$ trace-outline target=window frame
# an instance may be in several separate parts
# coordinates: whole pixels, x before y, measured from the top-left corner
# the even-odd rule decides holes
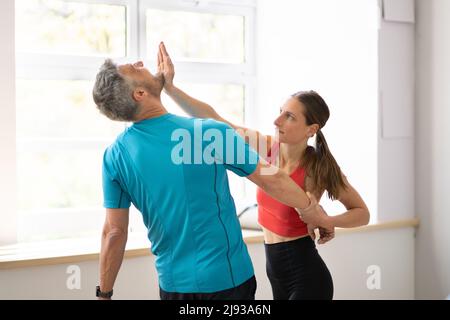
[[[245,17],[244,51],[245,55],[244,63],[239,64],[223,63],[191,62],[181,62],[176,64],[178,80],[191,83],[235,84],[244,86],[244,123],[250,126],[256,124],[250,122],[250,116],[256,112],[255,100],[256,64],[255,54],[256,24],[256,0],[246,0],[194,1],[188,0],[61,0],[68,2],[75,2],[91,4],[101,4],[120,5],[126,7],[126,56],[113,58],[115,62],[120,63],[139,60],[147,58],[146,45],[146,9],[157,9],[222,14],[230,14],[241,15]],[[88,56],[26,53],[16,52],[16,79],[37,80],[85,80],[92,81],[107,56]],[[41,137],[33,138],[16,138],[16,155],[23,150],[42,151],[83,149],[81,150],[104,149],[111,141],[107,139]],[[130,232],[143,231],[136,222],[141,219],[135,216],[130,218]],[[84,208],[53,209],[48,207],[48,212],[79,211]],[[152,58],[147,64],[150,69],[154,69],[157,60]],[[85,211],[91,211],[96,208],[85,208]],[[19,211],[17,208],[17,216],[20,221]],[[40,208],[35,211],[43,212]],[[17,230],[21,229],[18,224]]]

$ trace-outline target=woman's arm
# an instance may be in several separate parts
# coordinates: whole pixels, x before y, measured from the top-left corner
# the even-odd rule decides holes
[[[359,194],[348,181],[344,175],[343,177],[346,188],[340,189],[340,194],[339,201],[346,207],[347,211],[339,215],[333,216],[328,216],[323,209],[319,212],[315,211],[303,210],[301,211],[297,209],[301,219],[313,229],[317,226],[325,228],[327,232],[324,233],[325,237],[328,231],[332,232],[332,237],[334,237],[334,227],[349,228],[357,227],[368,224],[370,217],[369,211],[364,201]],[[317,203],[316,197],[308,192],[307,194],[310,198],[312,203]]]
[[[166,94],[184,111],[188,114],[194,117],[199,118],[209,118],[214,119],[218,121],[224,122],[236,129],[237,126],[228,121],[224,119],[217,113],[215,109],[208,104],[192,97],[171,83],[170,85],[165,85],[164,89]]]
[[[257,131],[234,124],[220,116],[213,107],[206,103],[192,97],[174,85],[173,81],[175,74],[174,66],[166,49],[164,43],[161,43],[159,47],[158,58],[158,72],[162,73],[165,79],[164,90],[182,109],[184,111],[191,116],[199,118],[209,118],[226,123],[238,132],[252,148],[259,152],[261,156],[266,157],[273,140],[273,137],[264,135]]]
[[[366,225],[369,223],[370,215],[369,211],[364,201],[357,191],[353,187],[348,181],[344,175],[343,178],[346,185],[346,188],[341,190],[340,193],[339,201],[346,207],[347,211],[339,215],[333,216],[329,216],[328,218],[335,227],[347,228],[351,228]]]

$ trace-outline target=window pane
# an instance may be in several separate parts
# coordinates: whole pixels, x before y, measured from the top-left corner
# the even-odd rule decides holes
[[[226,172],[228,173],[230,191],[232,196],[235,201],[237,205],[241,200],[245,198],[246,196],[245,191],[246,193],[245,186],[245,179],[241,177],[230,171]]]
[[[116,5],[92,4],[54,0],[20,0],[16,2],[16,50],[19,52],[78,55],[105,55],[118,57],[126,55],[126,7]]]
[[[157,46],[161,40],[165,42],[174,60],[178,61],[182,60],[208,62],[231,63],[240,63],[244,62],[244,37],[245,29],[244,16],[226,15],[177,11],[169,11],[150,9],[147,12],[147,43],[156,50],[150,50],[150,54],[156,52]]]
[[[244,125],[244,120],[245,88],[243,85],[231,84],[214,84],[184,83],[180,82],[176,85],[191,96],[209,104],[225,119],[237,125]],[[181,114],[186,115],[171,99],[164,95],[162,97],[164,104],[168,106],[170,110]]]
[[[69,238],[94,237],[98,238],[101,233],[102,227],[105,218],[105,211],[101,207],[89,210],[65,209],[58,209],[39,211],[35,211],[31,214],[26,215],[20,214],[18,221],[18,238],[19,242],[50,240]]]
[[[18,153],[18,205],[19,209],[18,224],[19,228],[18,235],[20,242],[34,241],[95,236],[99,236],[105,217],[105,210],[103,206],[102,179],[102,163],[103,149],[96,150],[56,150],[45,152],[28,152],[24,151]],[[130,232],[145,232],[146,229],[142,221],[142,215],[131,205],[131,211],[129,227]]]
[[[99,112],[92,99],[92,82],[88,81],[52,80],[17,80],[17,138],[49,137],[67,138],[105,138],[114,137],[124,129],[124,123],[111,121]]]
[[[37,152],[28,152],[26,151],[18,152],[18,202],[20,211],[35,210],[39,210],[51,208],[72,208],[101,207],[103,198],[102,191],[102,162],[103,150],[56,150]]]

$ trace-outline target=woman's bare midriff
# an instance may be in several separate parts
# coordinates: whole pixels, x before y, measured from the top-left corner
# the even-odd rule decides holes
[[[287,242],[295,240],[309,236],[309,234],[301,235],[303,236],[293,237],[285,237],[277,234],[261,226],[263,230],[264,234],[264,240],[266,244],[273,244]],[[306,178],[305,176],[305,191],[308,190],[312,190],[312,182],[311,178],[307,176]],[[291,175],[294,170],[299,166],[297,165],[298,166],[293,166],[289,168],[286,167],[280,168],[288,174]],[[323,191],[319,193],[314,193],[315,198],[319,200],[320,200],[323,194]]]
[[[266,244],[273,244],[286,242],[295,240],[309,236],[308,234],[296,237],[284,237],[272,232],[269,230],[263,227],[262,227],[264,234],[264,240]]]

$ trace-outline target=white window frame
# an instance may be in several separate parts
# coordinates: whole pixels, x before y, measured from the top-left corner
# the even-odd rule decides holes
[[[0,74],[0,82],[2,86],[0,90],[0,99],[2,103],[0,110],[0,131],[2,156],[0,162],[0,176],[2,180],[0,183],[0,192],[3,205],[0,214],[0,245],[8,244],[16,242],[17,236],[17,228],[16,201],[12,200],[16,198],[16,132],[15,105],[15,81],[10,81],[15,78],[15,58],[14,45],[15,23],[14,9],[15,5],[14,0],[5,0],[0,2],[0,20],[2,40],[2,49],[0,52],[0,67],[2,71]]]
[[[152,53],[148,54],[146,43],[146,10],[151,8],[164,10],[185,11],[206,13],[229,14],[241,15],[245,17],[245,30],[244,43],[246,43],[244,64],[218,63],[176,62],[177,74],[177,80],[193,82],[222,83],[226,82],[245,86],[245,109],[244,117],[246,125],[255,125],[252,123],[248,123],[246,119],[251,119],[250,115],[255,113],[256,110],[254,101],[255,97],[256,67],[255,49],[256,45],[255,42],[256,24],[255,20],[256,12],[256,2],[247,0],[240,1],[236,0],[208,1],[204,0],[139,0],[139,47],[141,48],[139,58],[145,60],[148,56],[153,57]],[[156,61],[150,59],[150,63],[156,64]]]
[[[16,77],[22,79],[38,79],[42,80],[49,79],[71,80],[75,79],[80,80],[92,80],[97,72],[99,67],[105,60],[106,56],[90,56],[68,55],[38,54],[31,54],[16,52]],[[130,39],[126,45],[126,56],[113,59],[118,63],[122,63],[126,61],[136,59],[138,55],[137,37],[138,33],[138,23],[131,18],[137,16],[138,0],[60,0],[67,2],[75,2],[91,4],[104,4],[125,6],[127,15],[126,28],[127,30],[126,39]]]
[[[127,41],[125,57],[114,58],[114,62],[121,63],[138,60],[146,60],[151,68],[156,64],[156,60],[147,61],[146,42],[146,9],[152,8],[169,10],[241,15],[245,17],[245,59],[243,64],[187,62],[181,62],[176,64],[178,80],[196,83],[225,83],[243,85],[245,89],[244,114],[245,124],[249,126],[255,126],[250,120],[256,111],[255,103],[255,32],[256,0],[222,0],[218,1],[190,0],[63,0],[61,1],[100,4],[121,5],[126,7],[126,17]],[[16,79],[63,80],[93,80],[100,66],[107,56],[83,56],[40,54],[32,54],[16,52]],[[105,148],[111,140],[51,138],[43,138],[17,139],[17,151],[25,150],[44,151],[67,150],[80,149],[84,150]],[[130,223],[130,230],[136,230],[142,229],[132,222],[139,218],[134,217]],[[86,212],[94,210],[92,208],[86,208]],[[54,213],[59,210],[51,209]],[[75,210],[71,208],[66,210]]]

